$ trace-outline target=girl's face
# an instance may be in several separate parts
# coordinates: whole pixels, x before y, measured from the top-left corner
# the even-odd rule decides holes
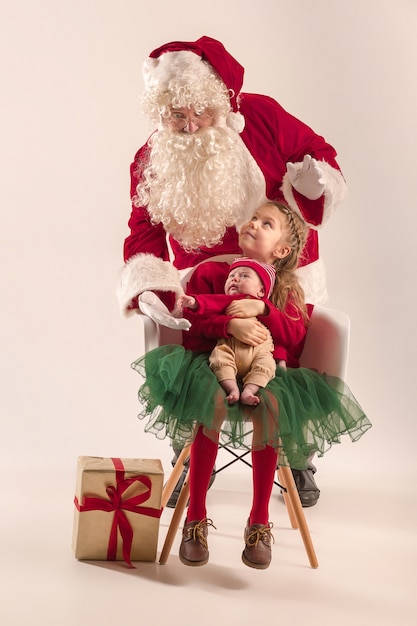
[[[262,262],[271,264],[278,258],[283,258],[290,253],[290,247],[286,244],[287,220],[285,216],[278,208],[273,205],[264,205],[256,210],[251,220],[243,225],[240,231],[239,238],[239,245],[244,255]]]

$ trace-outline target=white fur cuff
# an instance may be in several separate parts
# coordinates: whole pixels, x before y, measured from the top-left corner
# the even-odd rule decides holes
[[[169,291],[178,294],[182,294],[183,292],[178,271],[170,262],[162,260],[151,254],[138,254],[131,258],[121,270],[119,284],[117,290],[117,295],[121,311],[126,316],[133,312],[129,308],[133,299],[136,298],[145,291]]]

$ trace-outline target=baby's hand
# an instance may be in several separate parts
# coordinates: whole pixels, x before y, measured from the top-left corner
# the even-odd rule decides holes
[[[194,297],[185,294],[181,294],[177,299],[174,308],[172,312],[173,316],[180,319],[183,315],[183,308],[189,308],[195,311],[196,305],[196,301]]]
[[[278,367],[280,367],[285,370],[287,369],[287,365],[285,360],[282,359],[277,362]]]
[[[179,319],[175,318],[174,317],[160,299],[153,292],[145,291],[138,298],[138,302],[141,312],[149,317],[158,324],[164,326],[175,329],[184,330],[189,330],[191,324],[188,320],[183,318]]]

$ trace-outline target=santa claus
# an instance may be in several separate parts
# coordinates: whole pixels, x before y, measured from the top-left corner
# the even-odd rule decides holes
[[[266,199],[285,200],[311,227],[298,273],[308,303],[317,304],[326,302],[325,270],[319,255],[317,230],[326,222],[345,195],[346,185],[338,165],[334,148],[305,124],[287,112],[272,97],[242,92],[244,70],[219,41],[204,36],[194,42],[170,42],[153,51],[143,67],[145,89],[142,102],[144,111],[156,128],[146,143],[137,153],[131,166],[131,188],[132,210],[129,222],[131,233],[125,240],[124,261],[118,293],[121,309],[126,315],[138,308],[158,322],[174,328],[188,328],[186,320],[178,320],[170,314],[177,294],[181,294],[180,272],[205,261],[240,253],[237,234],[240,227]],[[311,475],[301,476],[306,491],[314,492],[312,501],[304,497],[303,505],[315,504],[319,492]]]
[[[125,265],[122,271],[118,294],[122,311],[128,314],[138,307],[138,297],[145,292],[156,292],[171,309],[175,294],[182,291],[177,270],[182,270],[219,255],[239,253],[236,230],[265,199],[283,199],[304,218],[311,228],[298,274],[308,302],[313,304],[326,302],[325,271],[319,255],[317,230],[327,221],[345,194],[346,185],[338,165],[334,148],[305,124],[288,113],[274,100],[267,96],[242,92],[244,70],[219,41],[204,36],[194,42],[170,42],[153,51],[144,66],[145,91],[143,97],[144,112],[158,128],[137,153],[131,167],[131,195],[133,204],[129,225],[131,233],[125,240],[124,253]],[[149,299],[149,293],[142,296],[142,310],[164,323],[171,323],[157,314],[163,309],[155,295]],[[172,319],[172,325],[177,326],[179,322]]]

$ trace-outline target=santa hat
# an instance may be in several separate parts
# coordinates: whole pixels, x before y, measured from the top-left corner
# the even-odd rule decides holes
[[[243,131],[244,122],[243,117],[239,112],[238,98],[243,85],[244,69],[225,48],[222,43],[207,36],[203,36],[194,42],[188,42],[176,41],[165,44],[151,52],[149,58],[144,64],[143,73],[146,87],[154,87],[159,86],[163,90],[170,80],[181,80],[182,76],[189,74],[193,78],[193,70],[200,61],[205,61],[213,68],[229,91],[231,111],[228,116],[227,124],[239,132]]]
[[[276,270],[274,266],[270,264],[266,264],[247,257],[238,257],[230,266],[229,272],[238,267],[250,267],[258,274],[263,284],[265,292],[265,297],[269,298],[273,290],[276,278]]]

